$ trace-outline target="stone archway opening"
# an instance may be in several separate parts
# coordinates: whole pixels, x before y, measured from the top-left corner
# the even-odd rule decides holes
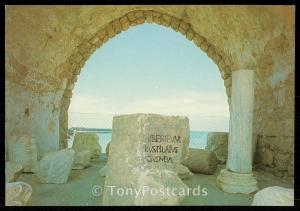
[[[212,58],[220,69],[230,101],[232,126],[229,133],[236,133],[232,136],[230,165],[219,176],[217,182],[225,192],[236,191],[245,193],[245,186],[255,186],[256,182],[252,179],[251,152],[251,133],[257,136],[256,170],[268,172],[293,184],[294,180],[294,113],[293,93],[295,69],[294,64],[295,25],[294,18],[295,6],[237,6],[197,6],[155,5],[143,6],[139,5],[117,6],[78,6],[58,7],[37,6],[29,7],[10,5],[5,10],[5,96],[5,143],[13,143],[15,135],[29,134],[35,137],[27,140],[36,140],[36,153],[30,153],[40,160],[47,152],[59,150],[59,142],[64,149],[64,138],[67,134],[68,119],[67,114],[74,85],[84,63],[94,51],[110,39],[130,27],[148,22],[170,27],[192,41]],[[12,160],[7,154],[10,148],[6,152],[6,161]],[[268,179],[270,186],[278,184]],[[206,200],[215,201],[216,195]],[[254,73],[258,76],[257,80],[253,80]],[[254,93],[255,99],[247,97]],[[40,191],[34,191],[36,198]],[[226,196],[220,191],[220,198]],[[245,201],[245,205],[250,205],[250,201]],[[61,189],[65,189],[62,185],[58,185]],[[23,150],[27,152],[26,144]],[[254,191],[249,188],[246,192]],[[60,204],[56,201],[52,204]]]
[[[105,43],[123,31],[125,31],[134,26],[145,23],[151,23],[167,27],[171,27],[175,32],[179,32],[189,40],[191,41],[211,58],[212,60],[219,68],[221,76],[224,81],[224,85],[226,89],[226,93],[228,97],[228,102],[230,107],[231,87],[231,67],[233,63],[231,61],[226,55],[218,50],[214,45],[210,43],[202,36],[195,31],[187,18],[184,17],[180,19],[168,14],[153,10],[136,10],[125,14],[118,18],[113,20],[99,29],[97,33],[92,36],[88,39],[83,40],[78,46],[77,51],[72,54],[66,61],[66,63],[62,66],[70,70],[70,74],[67,83],[61,102],[59,127],[60,131],[60,148],[67,148],[68,110],[70,104],[72,95],[72,91],[77,80],[81,70],[85,63],[93,53]]]
[[[111,139],[111,133],[113,116],[132,113],[154,113],[166,115],[181,115],[189,117],[190,133],[190,148],[206,149],[208,135],[217,132],[217,136],[228,137],[229,121],[229,112],[225,88],[217,66],[207,55],[179,33],[175,33],[172,29],[154,24],[145,23],[131,28],[97,50],[88,60],[85,64],[73,90],[73,94],[68,113],[68,128],[72,130],[93,130],[99,136],[101,148],[106,149],[106,145]],[[73,136],[69,136],[68,145],[72,145]]]

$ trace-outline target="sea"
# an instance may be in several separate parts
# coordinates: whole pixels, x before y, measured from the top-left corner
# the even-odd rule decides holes
[[[207,138],[208,132],[196,131],[190,131],[190,140],[189,147],[192,148],[205,149],[205,148],[207,144]],[[106,146],[111,139],[112,134],[111,132],[107,132],[99,133],[99,132],[95,134],[97,134],[99,138],[99,143],[102,149],[102,152],[105,153]],[[72,147],[74,136],[70,136],[68,139],[68,146],[69,148]]]

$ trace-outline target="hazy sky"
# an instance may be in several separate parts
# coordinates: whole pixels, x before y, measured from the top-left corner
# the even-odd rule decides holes
[[[170,115],[185,115],[189,117],[191,129],[228,131],[229,111],[225,89],[221,76],[216,65],[205,53],[195,46],[193,42],[188,40],[183,36],[169,28],[151,24],[144,24],[131,28],[126,32],[118,35],[105,44],[94,53],[85,64],[73,91],[69,113],[69,126],[99,127],[110,128],[113,114],[141,113],[156,113]]]

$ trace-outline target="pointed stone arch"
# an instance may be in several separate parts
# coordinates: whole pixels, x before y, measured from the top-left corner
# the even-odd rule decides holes
[[[83,66],[92,54],[105,43],[117,35],[124,31],[126,31],[131,27],[146,23],[152,23],[167,27],[171,27],[175,32],[179,32],[189,40],[194,42],[196,46],[206,53],[209,58],[211,58],[218,67],[226,89],[226,93],[228,97],[228,102],[230,102],[231,90],[231,82],[232,62],[227,55],[217,50],[217,49],[213,44],[208,42],[205,37],[202,36],[193,29],[193,27],[186,18],[178,18],[174,16],[154,10],[134,10],[136,11],[131,11],[118,18],[113,20],[101,28],[88,39],[84,39],[77,47],[76,51],[66,59],[66,62],[60,67],[67,70],[69,76],[67,80],[67,84],[61,101],[59,122],[60,144],[60,148],[67,147],[68,112],[68,109],[71,101],[72,91]]]

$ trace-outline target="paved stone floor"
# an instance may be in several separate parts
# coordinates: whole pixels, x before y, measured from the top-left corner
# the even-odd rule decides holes
[[[29,207],[30,206],[97,206],[102,204],[102,197],[93,196],[92,191],[93,186],[103,186],[105,177],[99,176],[98,170],[106,164],[106,155],[102,153],[101,157],[92,160],[92,166],[83,170],[72,170],[67,184],[40,184],[35,174],[22,174],[17,180],[26,182],[32,186],[33,192],[31,197],[28,202]],[[215,182],[217,176],[220,169],[225,168],[225,166],[219,166],[214,175],[195,174],[191,179],[183,181],[191,188],[195,188],[199,185],[202,188],[207,188],[207,195],[193,196],[188,196],[182,201],[182,205],[251,205],[254,194],[233,194],[225,193],[217,188]],[[254,173],[258,180],[258,184],[259,188],[263,188],[274,185],[291,188],[293,186],[265,172],[255,171]]]

